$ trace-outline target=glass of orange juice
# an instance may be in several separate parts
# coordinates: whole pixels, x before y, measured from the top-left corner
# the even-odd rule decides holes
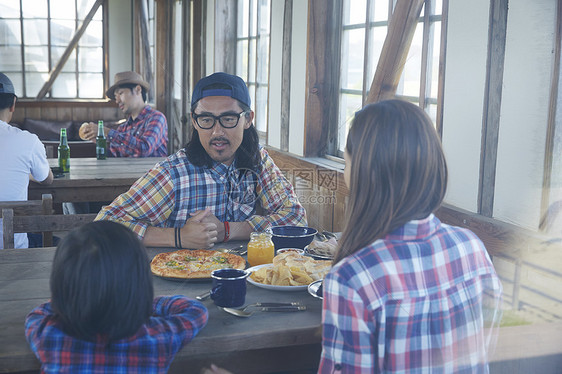
[[[274,255],[274,245],[271,239],[271,234],[266,232],[252,232],[250,236],[250,240],[248,244],[247,251],[247,259],[250,266],[254,266],[264,264],[272,263]]]

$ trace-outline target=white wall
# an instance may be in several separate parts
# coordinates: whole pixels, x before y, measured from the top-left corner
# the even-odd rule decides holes
[[[537,229],[540,218],[540,209],[543,174],[544,153],[546,138],[553,53],[556,10],[556,2],[551,0],[510,0],[509,5],[506,48],[501,116],[499,139],[494,210],[494,218],[533,229]]]
[[[206,10],[206,34],[206,44],[205,49],[206,53],[205,76],[210,75],[215,72],[214,63],[214,58],[215,36],[214,30],[215,26],[215,0],[211,0],[206,2],[207,9]]]
[[[450,1],[449,6],[445,84],[444,93],[443,134],[443,145],[449,169],[449,182],[445,202],[464,209],[475,212],[477,208],[483,104],[485,87],[488,33],[489,0],[473,0],[471,1]]]
[[[304,155],[304,124],[305,120],[306,84],[307,27],[308,17],[308,1],[293,1],[291,53],[290,113],[289,128],[289,152],[300,156]]]
[[[283,57],[282,53],[283,45],[283,40],[284,0],[271,0],[271,14],[270,53],[269,88],[268,92],[269,96],[268,101],[268,117],[267,144],[273,147],[280,148],[281,130],[281,122],[280,124],[281,112],[282,82],[282,63]]]
[[[119,72],[124,71],[133,70],[134,65],[133,60],[133,41],[132,12],[133,8],[131,0],[108,0],[109,20],[108,28],[109,36],[108,48],[109,54],[109,74],[110,80],[109,85],[114,84],[114,75]]]

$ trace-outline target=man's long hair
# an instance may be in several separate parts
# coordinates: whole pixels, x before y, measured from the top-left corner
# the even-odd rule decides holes
[[[350,171],[349,200],[346,211],[346,224],[334,259],[335,263],[369,245],[411,220],[424,218],[438,208],[444,198],[447,182],[447,167],[440,140],[430,119],[424,111],[416,105],[400,100],[389,100],[366,106],[355,115],[347,139],[346,150],[351,160]]]
[[[260,163],[259,136],[253,123],[249,128],[244,130],[242,142],[235,154],[236,162],[237,169],[247,169],[259,172]],[[186,154],[191,163],[197,166],[213,167],[214,161],[207,153],[201,143],[198,132],[192,125],[191,127],[191,140],[184,146]],[[249,115],[250,107],[237,100],[242,111],[246,112],[246,119],[249,119]],[[191,109],[192,114],[198,104],[196,102]],[[214,126],[221,126],[218,122]]]

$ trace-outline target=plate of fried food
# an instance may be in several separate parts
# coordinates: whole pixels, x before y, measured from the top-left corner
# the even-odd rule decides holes
[[[272,264],[265,264],[252,267],[246,270],[252,273],[247,279],[249,283],[261,288],[279,291],[299,291],[306,290],[309,284],[324,277],[329,271],[331,267],[331,261],[319,260],[315,260],[310,257],[291,251],[275,256]]]
[[[329,260],[333,258],[338,244],[336,239],[332,237],[328,240],[322,241],[313,240],[309,245],[305,247],[305,253],[309,255],[318,260]]]

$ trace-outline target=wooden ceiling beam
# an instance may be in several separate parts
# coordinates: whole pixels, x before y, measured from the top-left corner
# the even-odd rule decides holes
[[[389,29],[385,39],[375,74],[365,104],[374,103],[382,100],[389,99],[395,96],[397,88],[413,38],[424,1],[425,0],[397,0],[392,17],[389,23]]]

